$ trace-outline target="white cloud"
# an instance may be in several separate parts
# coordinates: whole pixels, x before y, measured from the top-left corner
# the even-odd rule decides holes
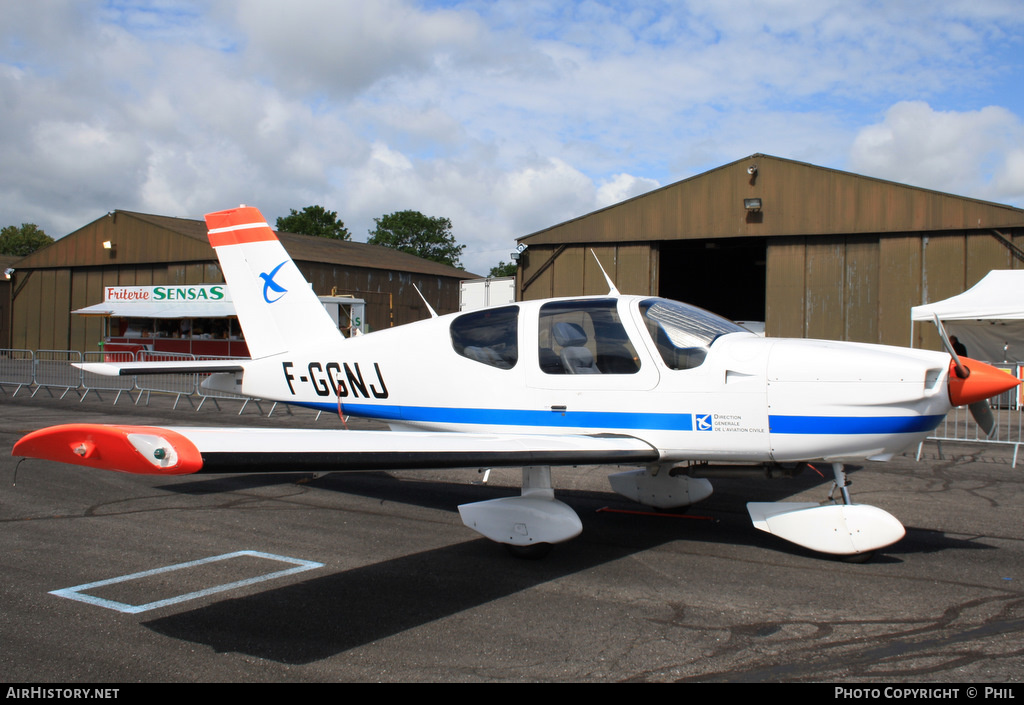
[[[634,176],[629,174],[621,173],[606,181],[598,189],[596,195],[596,206],[600,208],[624,201],[657,188],[659,184],[656,180]]]
[[[501,181],[499,211],[510,221],[530,228],[529,221],[535,221],[537,214],[544,214],[544,223],[537,223],[533,230],[579,215],[594,204],[595,192],[594,184],[589,178],[560,159],[551,158],[539,163],[521,168],[507,174]]]
[[[1020,207],[1024,207],[1024,148],[1018,147],[1007,150],[1003,163],[996,168],[994,177],[992,181],[992,188],[998,194],[1005,194],[1005,202],[1016,204]]]
[[[963,180],[921,184],[1005,202],[1019,202],[1024,168],[1020,134],[1023,17],[1013,2],[809,3],[792,0],[611,3],[597,0],[493,3],[476,0],[303,0],[220,0],[214,3],[52,0],[45,3],[0,3],[0,150],[0,223],[37,222],[57,237],[116,207],[191,217],[242,202],[260,206],[269,218],[315,203],[337,211],[356,238],[364,238],[375,216],[408,208],[451,218],[471,269],[484,272],[506,254],[515,238],[758,151],[915,182],[942,170]]]
[[[238,26],[245,36],[247,59],[260,71],[274,77],[283,90],[329,94],[337,97],[350,96],[384,78],[408,72],[415,74],[429,70],[443,55],[455,51],[471,49],[481,28],[473,14],[445,10],[423,11],[413,3],[400,0],[310,0],[298,3],[284,3],[277,0],[246,0],[236,5]]]
[[[1001,107],[993,106],[967,111],[939,111],[920,101],[898,103],[886,111],[883,121],[860,129],[851,147],[850,164],[854,171],[870,175],[951,193],[1010,203],[1024,203],[1024,192],[1018,163],[1024,138],[1024,125],[1020,117]]]

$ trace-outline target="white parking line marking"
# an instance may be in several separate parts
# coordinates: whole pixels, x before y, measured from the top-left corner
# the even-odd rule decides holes
[[[138,613],[261,582],[322,567],[322,563],[254,551],[238,551],[230,553],[131,574],[53,591],[49,593],[55,595],[130,614]],[[244,556],[254,557],[291,564],[296,566],[251,578],[213,586],[205,589],[140,605],[133,605],[84,594],[88,590],[215,562]]]

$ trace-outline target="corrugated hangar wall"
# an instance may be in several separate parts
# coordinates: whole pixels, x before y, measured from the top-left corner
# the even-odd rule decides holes
[[[34,350],[63,350],[96,351],[102,338],[102,320],[96,317],[72,315],[71,311],[102,302],[104,286],[142,286],[217,283],[223,281],[218,268],[212,262],[156,266],[106,267],[36,269],[25,271],[16,281],[16,297],[13,304],[12,347]]]
[[[961,293],[993,269],[1020,268],[1024,235],[1024,210],[922,189],[759,154],[522,238],[527,247],[518,280],[521,299],[606,293],[607,287],[590,251],[594,251],[622,293],[662,295],[695,303],[735,319],[765,321],[768,335],[834,339],[902,345],[910,344],[910,307]],[[914,346],[939,347],[938,337],[926,327],[916,327]],[[761,209],[747,210],[743,199],[761,198]]]
[[[1012,269],[1022,266],[1012,251],[989,233],[958,231],[941,233],[778,238],[769,244],[766,295],[766,321],[769,334],[790,337],[807,337],[903,345],[911,344],[910,306],[944,299],[970,288],[993,269]],[[939,339],[928,326],[914,328],[914,347],[939,347]],[[1024,240],[1024,230],[1015,229],[1015,238]]]
[[[579,295],[583,292],[592,293],[605,293],[609,290],[602,272],[602,267],[622,293],[650,293],[652,287],[656,291],[657,251],[648,243],[607,244],[597,243],[590,245],[575,245],[562,248],[546,246],[531,247],[528,265],[522,268],[519,281],[528,284],[529,296],[520,298],[532,299]]]

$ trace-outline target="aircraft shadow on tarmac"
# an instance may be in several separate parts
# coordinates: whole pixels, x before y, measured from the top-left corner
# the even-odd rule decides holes
[[[374,563],[147,621],[143,626],[172,638],[208,645],[218,652],[236,652],[289,664],[307,664],[505,598],[520,592],[675,541],[750,546],[771,561],[780,559],[771,552],[815,560],[831,560],[752,529],[739,497],[750,493],[750,482],[720,481],[721,497],[713,506],[697,505],[684,517],[646,516],[602,511],[605,507],[634,510],[643,508],[631,503],[616,502],[616,494],[597,492],[560,492],[558,496],[572,506],[585,522],[582,536],[557,547],[542,561],[512,559],[500,546],[481,538]],[[321,489],[451,511],[460,503],[515,493],[515,488],[400,480],[382,473],[322,475],[313,482]],[[909,529],[905,540],[874,558],[875,562],[899,562],[901,554],[980,546],[931,531]],[[257,476],[217,478],[165,487],[178,492],[228,491],[243,486],[263,486],[273,477],[277,482],[294,481],[294,476]],[[766,482],[765,487],[784,496],[821,482],[820,477]],[[338,551],[344,552],[344,536],[339,528]]]
[[[675,540],[686,534],[677,520],[594,513],[600,503],[585,493],[566,492],[559,495],[581,513],[585,525],[582,537],[556,547],[544,561],[516,560],[490,540],[479,538],[351,569],[145,622],[145,626],[167,637],[205,644],[219,652],[237,652],[288,664],[302,664],[325,659],[343,652],[512,595]],[[348,476],[346,480],[365,480],[338,490],[396,501],[427,496],[426,506],[454,510],[456,502],[467,498],[506,495],[511,488],[467,487],[417,488],[421,483],[378,479],[376,489],[371,476]],[[344,551],[344,536],[339,533],[339,551]],[[405,485],[397,494],[395,484]]]

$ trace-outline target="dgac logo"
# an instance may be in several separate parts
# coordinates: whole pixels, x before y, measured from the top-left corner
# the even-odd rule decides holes
[[[287,291],[286,289],[274,281],[274,277],[287,261],[287,259],[278,265],[269,273],[260,273],[260,276],[264,281],[263,295],[266,302],[271,304],[281,299]],[[281,295],[273,299],[270,298],[268,292],[272,291]]]
[[[712,414],[701,414],[695,415],[696,423],[696,429],[699,431],[713,431]]]

